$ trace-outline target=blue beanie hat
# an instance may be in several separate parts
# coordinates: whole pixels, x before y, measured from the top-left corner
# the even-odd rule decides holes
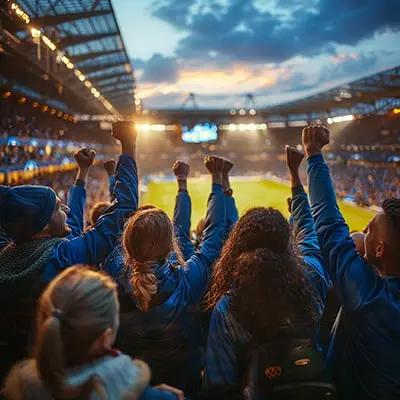
[[[28,230],[31,235],[41,231],[48,223],[56,207],[57,198],[54,190],[49,187],[44,186],[23,185],[14,187],[0,186],[0,224],[3,228],[5,232],[11,239],[15,240],[17,235],[14,229],[7,229],[16,223]]]

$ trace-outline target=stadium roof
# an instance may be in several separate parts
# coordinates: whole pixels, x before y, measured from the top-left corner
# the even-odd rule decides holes
[[[400,65],[393,68],[347,83],[319,93],[296,100],[254,110],[212,109],[195,108],[191,109],[184,108],[178,109],[151,109],[148,113],[161,119],[168,120],[189,118],[193,120],[202,120],[227,121],[231,119],[260,120],[271,122],[280,121],[285,122],[299,119],[309,121],[348,114],[367,115],[385,113],[396,107],[400,107]]]
[[[65,53],[74,65],[96,88],[112,105],[121,114],[131,114],[134,109],[134,97],[135,83],[132,68],[110,0],[18,0],[18,4],[30,15],[30,25],[39,28],[57,44],[57,48]]]
[[[268,113],[279,114],[302,113],[322,113],[324,112],[331,113],[338,109],[346,109],[352,113],[372,113],[381,111],[386,107],[393,107],[399,105],[400,93],[400,65],[393,68],[365,77],[301,99],[265,108]]]

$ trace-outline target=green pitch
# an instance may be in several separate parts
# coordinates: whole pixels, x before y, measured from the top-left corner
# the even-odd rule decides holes
[[[234,194],[240,215],[249,208],[257,206],[269,206],[277,208],[286,216],[288,216],[286,198],[290,196],[290,188],[286,184],[269,180],[259,179],[235,180],[232,183]],[[172,217],[178,185],[174,182],[151,182],[147,187],[147,191],[141,195],[141,204],[152,204],[163,209]],[[210,184],[209,180],[201,178],[189,179],[189,190],[192,200],[192,227],[194,227],[197,223],[205,214],[206,204],[210,189]],[[373,216],[375,214],[370,210],[347,204],[340,203],[340,206],[349,225],[351,230],[363,230]]]

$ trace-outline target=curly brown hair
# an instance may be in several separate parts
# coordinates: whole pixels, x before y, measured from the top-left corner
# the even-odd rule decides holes
[[[231,233],[223,248],[221,256],[215,266],[210,289],[206,298],[207,308],[213,308],[222,296],[229,292],[231,296],[230,309],[245,329],[254,335],[258,333],[264,335],[268,332],[273,335],[275,330],[280,328],[284,321],[302,315],[312,324],[317,318],[315,305],[319,301],[313,289],[306,279],[304,273],[304,264],[298,255],[292,239],[291,231],[288,222],[278,210],[272,208],[259,207],[248,210],[240,219]]]

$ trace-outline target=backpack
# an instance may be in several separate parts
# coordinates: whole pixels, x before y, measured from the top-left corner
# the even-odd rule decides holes
[[[282,340],[268,342],[256,347],[252,346],[247,355],[248,362],[243,391],[243,398],[250,400],[259,400],[263,399],[272,400],[335,400],[336,389],[325,369],[324,355],[316,348],[311,339],[297,338],[287,338]]]

